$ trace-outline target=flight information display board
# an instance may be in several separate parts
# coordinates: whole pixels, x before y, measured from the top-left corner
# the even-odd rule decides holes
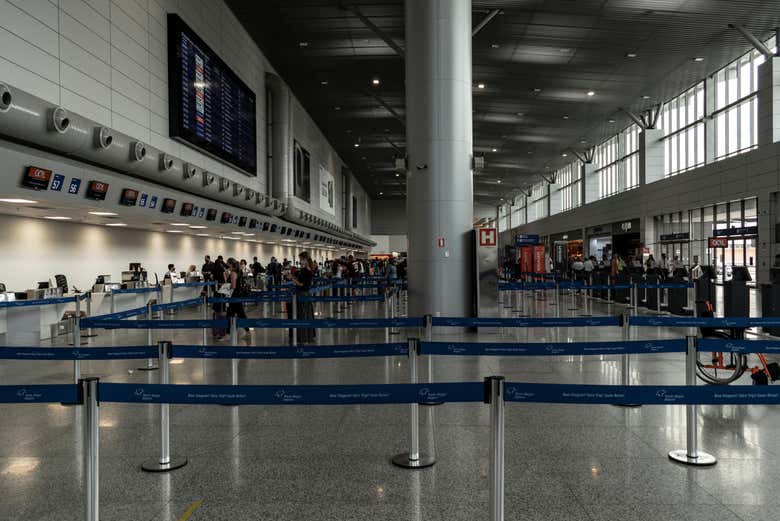
[[[168,25],[170,117],[170,133],[172,137],[193,145],[253,175],[257,173],[256,123],[256,102],[255,93],[229,69],[217,55],[175,14],[168,14]]]

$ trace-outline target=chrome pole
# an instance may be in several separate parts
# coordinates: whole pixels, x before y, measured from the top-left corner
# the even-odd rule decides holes
[[[230,338],[232,347],[238,347],[238,339],[237,316],[230,317],[230,325],[231,329]],[[238,358],[231,358],[231,384],[237,387],[238,383]]]
[[[154,365],[154,358],[148,358],[147,362],[145,367],[139,367],[138,370],[145,371],[152,371],[158,369]],[[147,345],[150,346],[154,345],[153,336],[153,332],[152,328],[147,328]],[[147,320],[152,321],[153,319],[153,306],[151,302],[147,302]],[[161,314],[162,317],[162,311]]]
[[[671,460],[688,465],[697,466],[710,466],[717,463],[717,459],[712,455],[698,449],[698,427],[697,423],[698,407],[696,404],[688,404],[686,407],[686,430],[687,440],[686,449],[680,449],[671,451],[668,455]],[[686,363],[686,386],[696,386],[696,379],[697,341],[696,337],[689,336],[685,338],[687,342]]]
[[[170,453],[170,405],[167,403],[160,403],[160,458],[147,461],[142,464],[142,470],[149,472],[168,472],[185,466],[188,462],[186,458],[173,458]],[[160,376],[160,385],[170,385],[170,368],[169,361],[172,356],[172,345],[170,341],[159,341],[158,345]]]
[[[385,301],[384,310],[385,320],[390,318],[392,302],[392,298],[391,294],[386,294]],[[390,327],[389,325],[385,327],[385,343],[390,343]]]
[[[297,294],[293,293],[292,297],[291,306],[292,307],[291,312],[292,316],[292,320],[297,320]],[[297,346],[297,330],[294,326],[291,330],[292,334],[291,339],[291,346]]]
[[[621,369],[620,373],[621,379],[621,385],[626,387],[631,385],[631,374],[630,355],[626,353],[621,356]],[[626,312],[621,315],[622,338],[624,342],[628,342],[630,339],[630,314]],[[621,407],[639,407],[642,405],[626,403],[617,405]]]
[[[399,467],[411,469],[417,469],[429,467],[435,463],[435,459],[433,456],[420,453],[419,446],[419,403],[410,403],[410,445],[409,452],[400,454],[392,458],[392,463]],[[410,384],[418,384],[417,369],[417,358],[419,354],[419,339],[408,339],[408,351],[410,375]]]
[[[98,392],[99,378],[88,378],[79,381],[83,398],[84,411],[85,461],[84,466],[86,470],[86,521],[99,521],[99,411]]]
[[[208,305],[208,290],[209,286],[206,286],[207,290],[207,294],[203,296],[202,309],[202,318],[205,322],[209,320]],[[204,327],[202,330],[202,345],[206,346],[208,343],[208,328]]]
[[[92,293],[90,292],[87,297],[86,309],[86,313],[87,317],[92,317]],[[87,328],[86,337],[95,337],[91,326]]]
[[[491,463],[489,489],[490,497],[489,501],[490,521],[504,521],[504,463],[505,445],[504,441],[505,419],[504,384],[504,376],[493,376],[486,379],[490,386],[490,395],[486,397],[490,406],[490,451]]]

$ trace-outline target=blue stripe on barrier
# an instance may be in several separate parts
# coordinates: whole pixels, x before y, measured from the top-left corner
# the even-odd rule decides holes
[[[669,353],[685,352],[687,347],[684,339],[592,342],[582,343],[495,343],[439,342],[421,342],[420,349],[420,355],[484,356],[554,356],[634,354]]]
[[[4,385],[0,386],[0,403],[76,403],[78,399],[78,387],[74,384],[53,384],[49,385]]]
[[[0,359],[5,360],[109,360],[116,359],[121,360],[134,359],[153,358],[158,356],[157,346],[117,346],[116,347],[74,348],[52,348],[30,347],[0,347]]]
[[[553,283],[519,283],[517,284],[505,284],[499,285],[499,290],[506,291],[515,291],[534,290],[538,290],[555,289],[556,285]]]
[[[384,295],[371,295],[339,296],[311,296],[301,295],[297,297],[298,301],[305,302],[350,302],[373,301],[384,301],[385,299]]]
[[[745,353],[759,353],[780,354],[780,341],[764,340],[739,340],[706,338],[702,338],[698,340],[698,347],[699,351],[715,351]]]
[[[155,292],[159,292],[161,288],[157,287],[150,287],[146,288],[137,288],[119,289],[115,289],[110,292],[116,294],[137,294]]]
[[[581,317],[557,318],[553,317],[535,318],[464,318],[432,317],[432,325],[437,326],[476,327],[586,327],[609,326],[616,326],[620,325],[621,317],[603,316],[605,317]]]
[[[96,321],[115,320],[119,320],[136,316],[147,313],[149,308],[145,307],[139,307],[110,314],[100,315],[97,316],[84,318],[80,320],[80,325],[84,326],[91,322]]]
[[[637,288],[644,289],[684,289],[693,288],[694,286],[693,284],[673,283],[663,283],[661,284],[639,284]]]
[[[176,309],[189,306],[198,305],[202,304],[203,302],[201,298],[195,298],[182,301],[160,304],[156,304],[151,308],[155,311],[162,311]]]
[[[722,328],[770,327],[776,327],[780,326],[780,317],[737,317],[731,318],[709,317],[684,317],[664,316],[660,317],[640,316],[631,316],[628,323],[633,326],[654,326],[677,327],[699,327]]]
[[[461,383],[413,384],[347,385],[273,386],[269,385],[257,386],[177,385],[103,383],[99,384],[99,394],[101,402],[140,403],[221,404],[314,405],[345,404],[393,404],[457,402],[482,402],[484,398],[484,384],[480,382]]]
[[[292,298],[292,293],[287,293],[283,295],[271,296],[245,297],[238,297],[232,298],[220,297],[210,298],[207,302],[211,304],[222,303],[253,303],[276,302],[291,302]]]
[[[614,285],[602,285],[580,286],[575,286],[571,289],[594,290],[619,290],[632,289],[633,286],[629,284],[618,284]]]
[[[215,286],[217,282],[211,281],[207,282],[199,282],[183,283],[179,283],[173,284],[174,289],[175,288],[184,287],[198,287]]]
[[[664,405],[681,404],[780,404],[780,392],[771,388],[751,386],[631,386],[546,384],[508,383],[505,386],[505,401],[510,402],[545,403],[630,404]]]
[[[82,319],[81,323],[82,327],[90,327],[108,329],[194,329],[215,328],[222,329],[228,327],[228,320],[224,319],[214,320],[199,320],[195,319],[191,320],[104,320]]]
[[[84,292],[86,293],[82,293],[75,296],[75,299],[81,301],[85,300],[90,297],[90,292]]]
[[[424,327],[424,320],[420,318],[373,319],[372,319],[327,319],[305,320],[267,319],[237,319],[237,327],[274,328],[291,328],[295,329],[302,328],[330,329],[335,328],[375,328],[398,327]]]
[[[22,300],[6,302],[0,302],[0,308],[24,307],[48,305],[68,303],[75,302],[75,297],[61,297],[55,298],[29,300]]]
[[[408,343],[392,343],[390,344],[365,344],[343,345],[307,346],[266,346],[244,347],[208,346],[187,346],[173,345],[173,356],[180,358],[253,359],[304,359],[327,358],[379,357],[408,355]]]

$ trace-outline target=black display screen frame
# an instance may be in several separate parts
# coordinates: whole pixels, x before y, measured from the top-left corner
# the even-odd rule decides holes
[[[171,13],[167,14],[168,37],[169,115],[169,129],[170,137],[207,153],[239,169],[246,174],[257,177],[258,164],[257,143],[257,100],[255,92],[229,68],[221,58],[176,14]],[[242,90],[244,95],[251,99],[254,126],[250,149],[254,152],[254,159],[252,163],[240,160],[237,156],[196,135],[190,130],[185,127],[182,114],[182,84],[181,47],[180,43],[182,34],[193,42],[206,54],[219,66],[232,83]]]
[[[191,203],[183,202],[180,211],[180,216],[189,217],[193,215],[194,205],[194,203]]]
[[[85,196],[88,199],[101,201],[106,199],[107,194],[110,186],[109,183],[97,180],[90,180],[88,184],[86,189]],[[99,189],[104,186],[105,186],[105,189]]]
[[[48,190],[50,182],[54,174],[53,170],[52,170],[30,165],[25,171],[22,181],[22,186],[34,190]],[[43,175],[41,176],[33,175],[39,173]]]
[[[120,198],[119,204],[125,206],[136,206],[138,199],[140,196],[140,191],[135,189],[126,188],[122,190]],[[131,195],[134,194],[134,197]]]
[[[168,214],[172,214],[175,212],[175,208],[177,203],[177,200],[170,198],[164,198],[160,206],[161,212]]]

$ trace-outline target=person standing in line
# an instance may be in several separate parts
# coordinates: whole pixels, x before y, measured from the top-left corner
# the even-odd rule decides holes
[[[295,287],[296,294],[300,297],[305,297],[309,295],[309,291],[312,285],[314,273],[313,262],[306,251],[299,254],[299,268],[294,277],[291,274],[290,279]],[[314,316],[313,303],[306,301],[304,303],[299,297],[296,301],[296,315],[298,320],[313,320]],[[316,334],[315,328],[299,328],[295,330],[290,329],[290,337],[296,333],[297,343],[310,343],[314,341]]]
[[[231,298],[241,298],[249,296],[249,290],[244,272],[238,261],[231,257],[228,261],[229,270],[228,279],[232,291]],[[229,321],[229,327],[228,332],[230,332],[230,319],[235,316],[239,319],[246,319],[247,316],[242,302],[231,302],[228,306],[227,316]],[[251,334],[249,328],[244,328],[246,338]]]
[[[214,268],[214,264],[211,260],[210,255],[205,255],[204,263],[202,267],[201,272],[205,281],[213,280],[212,273]]]

